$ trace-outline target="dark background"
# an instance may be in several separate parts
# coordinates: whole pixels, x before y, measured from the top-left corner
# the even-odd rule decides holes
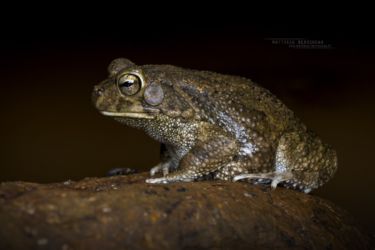
[[[40,20],[26,19],[16,23],[12,19],[2,22],[0,74],[1,93],[0,156],[0,181],[10,181],[57,182],[69,179],[77,180],[90,176],[104,176],[109,169],[116,167],[129,167],[147,170],[158,163],[159,145],[140,131],[126,127],[98,113],[91,103],[92,86],[107,77],[106,67],[113,58],[126,57],[138,64],[168,64],[248,77],[269,89],[290,107],[307,125],[338,151],[339,169],[333,180],[312,194],[328,199],[347,210],[356,217],[368,228],[375,232],[375,208],[373,179],[375,175],[374,156],[375,123],[374,108],[374,41],[370,36],[370,23],[356,23],[326,22],[309,24],[298,21],[283,25],[277,20],[269,24],[256,25],[244,19],[235,21],[181,22],[166,18],[162,20],[155,18],[143,25],[140,19],[125,16],[115,20],[102,16],[92,19],[71,20],[69,15],[57,20],[51,15]],[[331,47],[327,49],[319,48],[293,49],[284,44],[273,44],[271,38],[302,38],[312,40],[320,40]]]

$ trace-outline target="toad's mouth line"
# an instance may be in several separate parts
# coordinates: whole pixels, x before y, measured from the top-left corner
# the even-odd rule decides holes
[[[150,119],[154,119],[156,115],[144,113],[128,112],[114,112],[104,111],[100,111],[100,113],[106,116],[115,117],[132,118],[137,118]]]

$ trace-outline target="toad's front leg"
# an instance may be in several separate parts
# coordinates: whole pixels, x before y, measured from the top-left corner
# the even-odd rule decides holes
[[[161,144],[161,150],[160,154],[161,158],[161,162],[150,170],[150,175],[153,176],[157,173],[161,172],[164,176],[168,175],[170,172],[175,171],[178,167],[179,163],[182,158],[186,153],[186,149],[182,148],[176,148],[172,146],[164,144]]]
[[[190,182],[215,171],[232,160],[233,156],[238,152],[238,145],[234,139],[227,136],[219,134],[219,135],[209,138],[211,139],[197,141],[194,147],[181,159],[178,170],[160,178],[153,178],[145,180],[148,183],[160,183],[183,182]]]
[[[156,166],[151,168],[150,173],[151,176],[153,176],[157,173],[162,172],[163,176],[165,176],[169,174],[169,172],[172,162],[170,161],[166,161],[168,162],[162,162],[157,165]]]

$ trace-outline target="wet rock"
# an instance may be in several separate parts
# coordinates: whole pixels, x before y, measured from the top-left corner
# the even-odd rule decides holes
[[[9,182],[0,184],[0,249],[250,249],[272,249],[276,248],[303,249],[372,249],[369,237],[346,212],[329,202],[314,196],[282,188],[271,190],[267,187],[251,185],[246,183],[234,183],[214,181],[160,185],[145,184],[146,173],[125,176],[117,176],[106,178],[86,178],[78,182],[73,181],[51,184],[39,184],[23,182]]]

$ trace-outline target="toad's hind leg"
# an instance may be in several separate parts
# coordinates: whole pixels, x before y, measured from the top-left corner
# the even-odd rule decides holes
[[[292,132],[284,134],[280,139],[277,147],[274,171],[269,173],[261,174],[254,173],[248,174],[244,174],[234,177],[234,181],[247,178],[247,179],[266,178],[272,180],[271,186],[276,187],[280,182],[284,186],[296,189],[302,190],[307,193],[328,181],[336,171],[337,165],[336,153],[331,147],[321,142],[321,140],[312,133],[307,131],[303,131],[301,132]]]
[[[234,176],[233,181],[237,181],[245,179],[253,180],[257,183],[264,183],[268,181],[273,189],[277,187],[279,183],[286,183],[288,187],[292,187],[296,188],[298,183],[296,179],[292,173],[292,168],[293,162],[290,162],[290,158],[286,157],[286,153],[290,151],[290,145],[295,143],[291,143],[289,137],[282,136],[278,144],[275,154],[275,160],[272,168],[269,172],[263,173],[247,173]]]

